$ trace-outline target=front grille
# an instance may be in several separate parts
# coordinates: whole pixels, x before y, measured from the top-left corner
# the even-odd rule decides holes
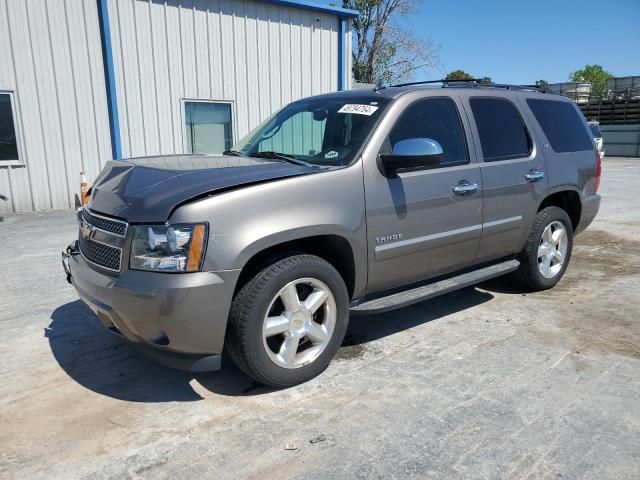
[[[85,208],[82,212],[83,219],[95,227],[106,232],[123,237],[125,236],[127,228],[127,223],[119,220],[111,219],[91,213]]]
[[[79,247],[82,254],[86,259],[96,264],[115,271],[120,271],[121,255],[121,249],[103,244],[89,239],[88,241],[81,234],[79,237]]]

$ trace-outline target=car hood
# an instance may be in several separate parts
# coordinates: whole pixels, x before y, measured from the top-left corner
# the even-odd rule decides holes
[[[177,206],[194,199],[232,188],[294,176],[315,173],[319,169],[276,161],[245,157],[227,156],[179,155],[177,156],[161,156],[109,161],[92,186],[90,208],[97,212],[122,218],[132,223],[143,222],[165,222]]]

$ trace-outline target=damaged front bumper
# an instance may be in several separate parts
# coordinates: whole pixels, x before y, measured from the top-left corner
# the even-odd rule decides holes
[[[73,285],[84,303],[92,310],[105,328],[125,338],[154,360],[173,368],[192,371],[212,371],[220,368],[223,347],[229,309],[239,271],[209,272],[199,272],[184,274],[171,274],[130,270],[125,270],[119,274],[103,271],[86,261],[78,249],[78,242],[74,241],[62,253],[62,264],[67,281]]]

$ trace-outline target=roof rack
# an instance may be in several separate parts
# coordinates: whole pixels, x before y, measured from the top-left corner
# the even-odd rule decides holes
[[[535,91],[538,92],[547,93],[549,92],[534,85],[498,84],[500,83],[485,83],[485,80],[481,79],[449,80],[442,79],[437,80],[431,80],[410,82],[390,85],[388,87],[402,87],[411,86],[442,83],[442,88],[453,87],[482,88],[499,88],[513,90]],[[387,87],[384,85],[377,85],[374,90],[376,91]]]

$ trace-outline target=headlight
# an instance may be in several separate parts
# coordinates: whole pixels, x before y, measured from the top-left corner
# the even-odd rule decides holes
[[[170,272],[192,272],[200,270],[205,247],[206,235],[206,224],[195,224],[193,225],[139,225],[135,226],[130,258],[130,269]]]

